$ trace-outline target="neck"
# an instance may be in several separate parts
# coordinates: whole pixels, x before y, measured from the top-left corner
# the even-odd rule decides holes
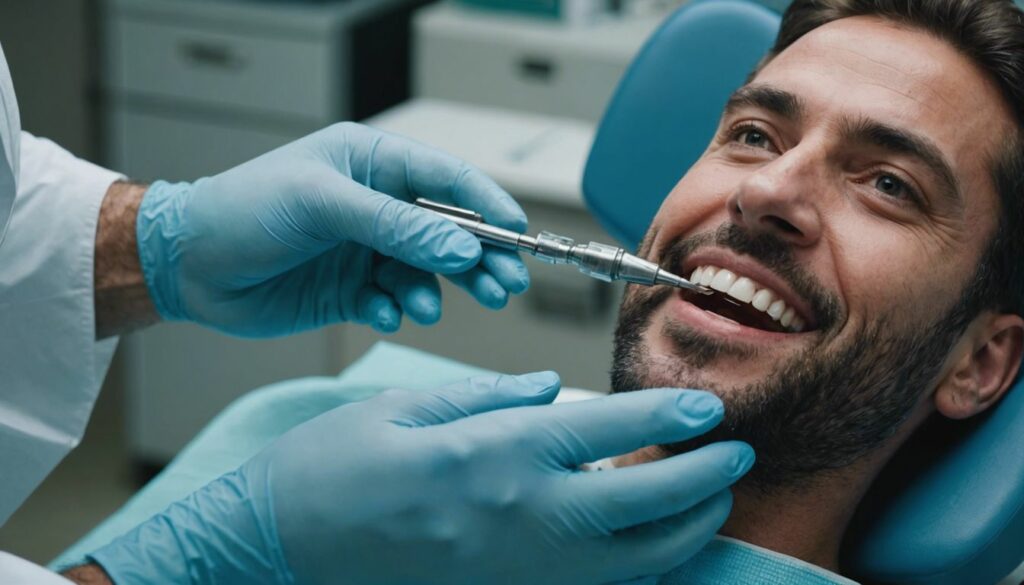
[[[865,474],[863,469],[845,468],[839,472],[798,487],[783,489],[770,494],[765,494],[741,483],[734,487],[734,504],[732,514],[719,533],[805,561],[837,573],[839,568],[839,552],[843,535],[858,504],[870,483],[864,479],[875,474]]]
[[[780,489],[770,494],[754,489],[742,480],[733,487],[734,503],[731,515],[721,530],[721,534],[819,566],[838,574],[840,545],[850,521],[864,495],[886,463],[913,432],[933,412],[924,394],[921,407],[916,409],[895,435],[880,448],[848,466],[822,474],[802,484]],[[659,447],[648,447],[616,458],[613,462],[618,468],[662,459],[666,455]]]
[[[902,440],[897,441],[849,466],[818,477],[799,486],[789,487],[767,495],[741,482],[733,487],[734,503],[731,515],[721,530],[721,534],[813,564],[834,572],[839,573],[839,551],[844,533],[860,501],[878,473]],[[619,467],[639,464],[660,459],[664,454],[657,448],[646,448],[615,459],[614,464]]]
[[[798,486],[782,489],[767,495],[744,484],[742,480],[734,487],[734,504],[732,513],[719,533],[805,561],[838,573],[840,546],[850,521],[866,492],[882,469],[898,449],[932,412],[929,403],[924,402],[924,407],[917,408],[895,436],[879,449],[848,466],[819,476]]]

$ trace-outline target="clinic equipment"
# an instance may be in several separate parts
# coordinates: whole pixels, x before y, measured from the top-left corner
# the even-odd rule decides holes
[[[500,11],[472,10],[460,3],[438,2],[417,11],[413,20],[413,101],[428,100],[539,115],[536,122],[557,127],[585,125],[589,138],[579,150],[581,162],[589,149],[591,133],[601,117],[618,82],[645,41],[663,20],[663,15],[633,16],[626,18],[602,18],[586,26],[560,26],[538,18],[510,18]],[[459,149],[452,153],[462,155],[494,177],[495,165],[485,163],[492,156],[513,156],[501,147],[509,141],[523,140],[529,126],[498,135],[487,132],[488,140],[473,140],[483,128],[464,134],[456,129],[437,133],[427,117],[427,125],[410,129],[416,137],[436,146],[466,141],[473,145],[469,153]],[[580,175],[575,173],[575,166],[563,170],[556,166],[546,174],[572,173],[572,203],[578,203]],[[513,188],[512,195],[521,196],[519,184],[536,184],[537,179],[525,173]],[[566,154],[555,155],[559,160],[576,158],[575,143]],[[545,135],[528,153],[553,139]],[[501,119],[506,112],[495,112]]]
[[[587,24],[602,15],[610,12],[614,8],[609,0],[458,0],[459,3],[474,8],[500,11],[519,16],[536,17],[571,25]]]
[[[997,582],[1024,559],[1024,451],[1019,445],[1024,428],[1024,381],[1020,377],[995,408],[969,421],[954,421],[922,428],[895,456],[869,491],[843,544],[843,562],[847,570],[870,581],[925,585],[972,585]],[[650,39],[624,77],[599,127],[583,179],[585,199],[593,213],[606,229],[629,247],[641,239],[666,193],[701,155],[714,131],[727,98],[744,80],[772,45],[779,26],[779,14],[752,0],[697,0],[674,13]]]
[[[666,285],[704,294],[712,294],[712,289],[693,283],[666,270],[653,263],[628,253],[624,249],[595,242],[576,244],[573,239],[543,230],[535,237],[500,228],[486,223],[481,215],[473,211],[418,198],[415,204],[445,217],[476,236],[486,244],[528,254],[550,264],[574,264],[583,274],[607,282],[619,280],[648,286]]]

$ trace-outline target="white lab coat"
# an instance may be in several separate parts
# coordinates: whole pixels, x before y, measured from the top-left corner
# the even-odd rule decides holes
[[[4,523],[63,457],[78,444],[115,347],[116,338],[96,343],[93,280],[93,254],[99,207],[108,188],[120,175],[76,158],[53,143],[21,132],[16,103],[6,62],[0,49],[0,196],[0,230],[9,211],[10,220],[6,234],[0,242],[0,524]],[[68,583],[58,576],[8,554],[0,553],[0,584]]]

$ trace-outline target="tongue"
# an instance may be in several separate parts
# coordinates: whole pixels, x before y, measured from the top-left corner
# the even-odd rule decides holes
[[[774,320],[766,313],[758,310],[749,304],[734,300],[721,293],[707,295],[687,294],[686,299],[693,304],[700,308],[727,318],[749,327],[774,332],[787,332],[780,323]]]

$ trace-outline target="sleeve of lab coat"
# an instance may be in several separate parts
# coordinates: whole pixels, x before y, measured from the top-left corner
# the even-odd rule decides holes
[[[4,470],[0,486],[0,524],[4,523],[40,482],[79,441],[116,345],[116,339],[95,341],[93,271],[95,235],[100,205],[111,183],[120,175],[77,158],[52,142],[22,133],[19,183],[8,232],[0,247],[0,364],[0,469]],[[10,583],[4,573],[0,573],[0,583]]]
[[[25,560],[7,553],[0,551],[0,576],[4,585],[73,585],[72,582],[44,568]]]

